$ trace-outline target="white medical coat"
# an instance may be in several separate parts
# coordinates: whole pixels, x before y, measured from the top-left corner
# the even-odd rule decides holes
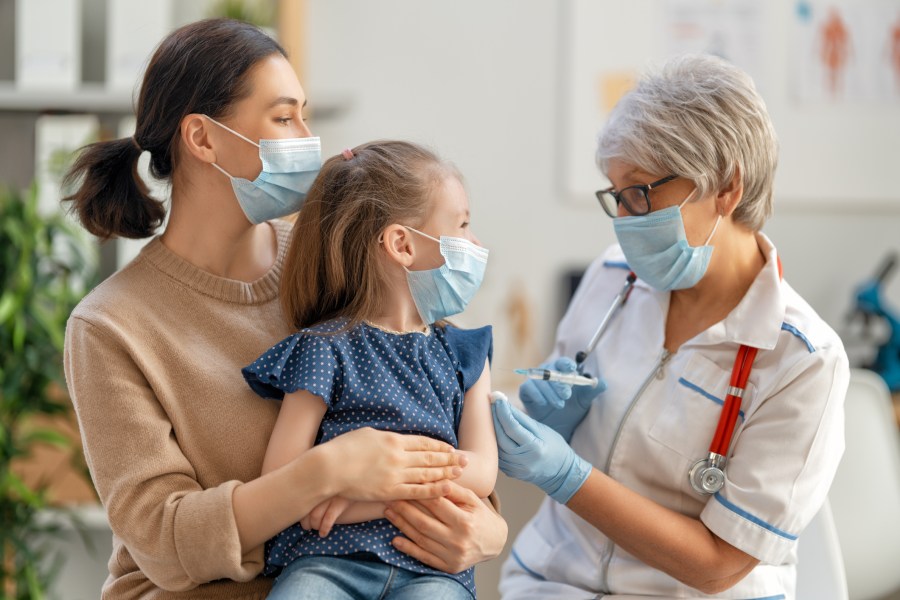
[[[629,299],[586,364],[585,372],[602,375],[609,385],[572,436],[571,447],[597,468],[633,490],[674,511],[700,519],[712,533],[761,561],[740,583],[715,597],[735,599],[790,599],[794,597],[797,538],[822,505],[844,449],[843,402],[849,379],[848,361],[839,337],[779,275],[775,247],[760,233],[757,241],[768,261],[738,305],[725,318],[669,354],[663,348],[669,293],[656,291],[638,280]],[[516,539],[500,585],[504,598],[626,598],[635,597],[694,598],[708,597],[632,556],[564,506],[548,498]],[[615,245],[589,267],[558,330],[554,356],[573,356],[586,347],[629,272],[619,247]],[[737,351],[741,343],[758,348],[727,461],[725,486],[713,496],[702,496],[691,488],[687,473],[696,460],[706,457],[719,417]]]

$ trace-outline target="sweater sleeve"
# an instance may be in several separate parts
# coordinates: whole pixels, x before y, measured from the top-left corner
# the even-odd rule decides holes
[[[123,543],[142,572],[157,586],[168,591],[186,591],[213,580],[224,578],[248,582],[259,574],[263,565],[263,547],[242,553],[232,506],[232,491],[241,483],[233,480],[207,490],[200,484],[192,466],[181,450],[172,424],[133,356],[110,334],[88,321],[73,315],[66,327],[65,372],[68,389],[78,418],[86,460],[95,486],[106,510],[112,531]]]

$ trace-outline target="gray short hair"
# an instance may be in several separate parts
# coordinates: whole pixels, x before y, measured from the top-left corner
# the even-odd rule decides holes
[[[684,55],[669,60],[660,68],[643,76],[635,88],[622,97],[611,113],[600,135],[596,158],[599,168],[606,174],[610,158],[620,160],[653,174],[675,174],[692,180],[698,188],[696,198],[725,188],[738,170],[743,184],[743,198],[734,213],[734,219],[754,231],[760,230],[773,211],[773,181],[777,158],[777,139],[765,105],[748,75],[728,62],[710,55]]]

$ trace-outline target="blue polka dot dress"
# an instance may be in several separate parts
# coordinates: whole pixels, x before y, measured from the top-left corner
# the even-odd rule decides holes
[[[430,327],[428,333],[391,333],[362,322],[346,330],[346,320],[337,319],[308,328],[283,340],[242,371],[247,382],[259,396],[281,400],[284,395],[302,389],[322,398],[327,406],[316,440],[317,445],[352,430],[368,426],[381,430],[430,436],[458,447],[457,436],[465,393],[481,376],[492,349],[492,334],[490,326],[472,330],[464,330],[453,327]],[[354,524],[336,525],[324,540],[314,531],[305,531],[297,523],[266,542],[266,573],[274,575],[299,556],[316,555],[342,556],[361,552],[372,553],[385,563],[414,572],[454,577],[474,595],[474,568],[453,576],[433,569],[395,549],[390,542],[400,532],[387,519]]]

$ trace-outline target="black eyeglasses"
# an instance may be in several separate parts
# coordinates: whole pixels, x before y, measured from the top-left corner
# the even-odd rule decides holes
[[[596,191],[595,194],[601,206],[610,217],[614,218],[618,217],[618,207],[621,203],[629,214],[637,216],[648,214],[651,210],[649,191],[677,178],[677,175],[670,175],[650,184],[629,186],[617,192],[612,188]]]

